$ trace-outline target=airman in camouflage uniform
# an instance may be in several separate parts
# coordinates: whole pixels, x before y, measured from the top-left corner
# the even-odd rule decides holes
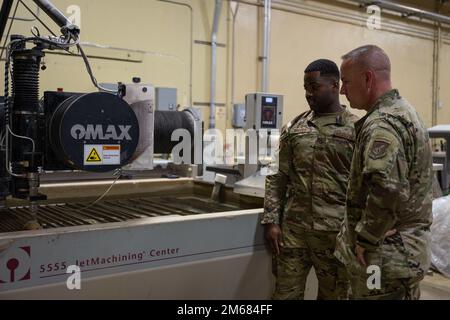
[[[276,286],[273,299],[303,299],[306,281],[310,268],[314,266],[319,284],[318,299],[346,299],[348,288],[345,269],[333,255],[337,235],[344,217],[346,192],[355,136],[353,123],[358,119],[339,103],[339,70],[335,63],[329,60],[320,59],[310,64],[305,71],[305,83],[306,97],[311,110],[301,114],[283,128],[280,136],[279,169],[277,173],[266,177],[266,182],[263,223],[266,230],[266,236],[273,249],[276,266]]]
[[[336,257],[345,264],[349,272],[353,299],[418,299],[420,295],[419,284],[430,265],[430,227],[432,220],[432,155],[427,131],[415,109],[395,89],[391,90],[389,57],[377,46],[365,46],[354,50],[343,57],[341,72],[343,82],[341,93],[345,94],[352,107],[368,110],[367,114],[355,124],[356,138],[355,152],[353,158],[347,200],[347,211],[342,230],[338,235]],[[378,286],[375,276],[379,278]],[[379,270],[374,272],[373,266]]]

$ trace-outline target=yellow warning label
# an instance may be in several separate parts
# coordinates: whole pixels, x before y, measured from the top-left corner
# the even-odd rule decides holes
[[[92,148],[92,149],[88,156],[86,160],[86,162],[100,162],[102,161],[100,157],[100,156],[95,148]]]

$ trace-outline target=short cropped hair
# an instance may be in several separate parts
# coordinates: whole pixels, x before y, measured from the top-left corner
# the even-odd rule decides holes
[[[352,50],[346,54],[341,57],[344,60],[351,60],[355,62],[360,66],[369,68],[375,71],[384,71],[389,74],[391,70],[391,65],[390,60],[386,53],[379,47],[375,45],[365,45]]]
[[[339,80],[340,78],[340,74],[339,69],[336,64],[336,63],[330,60],[326,59],[319,59],[310,63],[306,68],[304,72],[306,73],[311,72],[319,71],[321,76],[331,76]]]

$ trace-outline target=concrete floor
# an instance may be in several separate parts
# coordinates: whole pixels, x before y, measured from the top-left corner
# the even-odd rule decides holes
[[[427,275],[421,283],[421,300],[450,300],[450,278],[447,278],[440,274],[432,271],[429,275]],[[305,300],[315,300],[317,295],[317,279],[313,268],[308,277],[305,293]]]
[[[450,300],[450,278],[447,278],[442,275],[438,273],[434,272],[433,274],[427,275],[421,283],[421,300]]]

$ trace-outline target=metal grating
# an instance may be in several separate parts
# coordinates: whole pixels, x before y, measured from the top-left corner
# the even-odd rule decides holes
[[[97,224],[101,223],[120,222],[149,217],[154,217],[168,215],[188,215],[239,210],[240,206],[214,202],[205,197],[189,196],[183,197],[162,197],[134,198],[114,200],[105,200],[91,206],[87,203],[72,203],[40,205],[37,213],[39,222],[44,229],[53,228]],[[0,232],[5,232],[22,231],[25,223],[30,220],[30,213],[28,207],[14,207],[10,208],[6,208],[0,211]]]

